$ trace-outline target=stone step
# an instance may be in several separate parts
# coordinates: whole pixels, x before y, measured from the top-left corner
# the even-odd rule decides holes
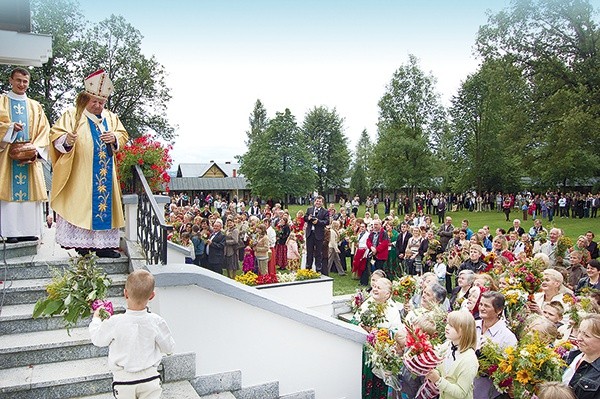
[[[339,319],[346,322],[351,322],[352,318],[353,320],[354,313],[350,312],[348,313],[343,313],[338,315],[338,319]]]
[[[244,387],[238,391],[232,391],[236,399],[253,399],[257,398],[266,399],[279,399],[279,383],[280,382],[276,381],[247,387]]]
[[[30,365],[89,358],[107,356],[109,348],[100,348],[92,345],[87,327],[73,328],[68,333],[66,329],[4,335],[0,341],[0,369],[4,369]]]
[[[218,393],[202,396],[199,398],[203,399],[236,399],[236,398],[233,393],[229,392],[220,392],[222,393]]]
[[[0,286],[4,289],[3,294],[5,294],[3,305],[14,305],[28,303],[35,303],[37,300],[46,296],[46,286],[53,280],[49,278],[42,278],[40,279],[30,279],[3,281]],[[112,284],[108,291],[108,296],[118,296],[123,294],[123,290],[127,276],[126,274],[113,274],[109,276],[112,281]]]
[[[315,399],[315,393],[312,389],[307,391],[303,391],[281,396],[280,397],[279,399]]]
[[[59,399],[94,395],[111,392],[112,375],[109,369],[106,357],[91,358],[18,367],[0,370],[0,399]],[[195,373],[195,357],[191,354],[178,354],[163,359],[165,382],[181,381],[192,378]]]
[[[12,244],[5,243],[0,241],[0,259],[9,259],[35,256],[38,251],[38,241],[32,241],[20,242]]]
[[[2,273],[2,277],[8,281],[13,280],[47,278],[52,277],[52,269],[57,269],[61,270],[71,266],[70,259],[68,258],[49,260],[46,261],[33,259],[30,257],[22,257],[13,259],[7,260],[6,274]],[[96,266],[102,269],[108,274],[127,274],[129,271],[129,258],[125,257],[115,259],[103,258],[97,259]]]
[[[163,399],[205,399],[209,397],[200,397],[189,382],[190,381],[179,381],[177,382],[167,383],[163,384],[163,391],[161,397]],[[110,392],[88,396],[81,396],[73,399],[114,399],[114,395]],[[231,396],[214,396],[214,399],[236,399],[231,393],[226,393]]]
[[[65,324],[63,318],[58,316],[52,317],[42,317],[35,319],[32,318],[35,303],[26,303],[28,304],[8,305],[2,307],[0,315],[0,336],[39,331],[43,331],[64,329]],[[125,300],[121,291],[120,296],[106,298],[112,302],[115,312],[120,313],[125,312]],[[82,327],[89,325],[90,319],[86,319],[79,321],[75,327]]]

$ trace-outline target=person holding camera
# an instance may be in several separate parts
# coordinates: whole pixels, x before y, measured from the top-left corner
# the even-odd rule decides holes
[[[329,213],[323,206],[323,197],[319,195],[315,198],[313,207],[309,207],[304,217],[305,224],[306,246],[307,255],[306,268],[311,270],[314,261],[317,273],[322,271],[323,261],[323,244],[325,236],[325,228],[329,222]]]

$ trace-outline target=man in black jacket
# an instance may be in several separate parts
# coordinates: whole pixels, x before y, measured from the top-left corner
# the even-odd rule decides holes
[[[206,243],[206,251],[208,255],[208,261],[209,269],[219,274],[222,274],[224,259],[225,236],[222,232],[223,223],[220,219],[216,219],[213,225],[213,231]]]
[[[325,227],[329,222],[329,213],[323,206],[323,197],[319,195],[315,198],[313,207],[308,208],[304,217],[306,228],[305,228],[307,256],[306,261],[306,268],[311,270],[314,259],[316,270],[317,272],[321,272],[323,261],[323,245],[325,233]]]
[[[407,223],[403,222],[400,227],[401,230],[396,242],[396,247],[397,255],[399,259],[399,263],[401,266],[401,270],[405,273],[405,261],[404,263],[405,254],[409,239],[413,236],[409,231],[409,227]]]

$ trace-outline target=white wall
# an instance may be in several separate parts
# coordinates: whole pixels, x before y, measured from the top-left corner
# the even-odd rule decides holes
[[[239,284],[209,271],[188,265],[166,266],[148,266],[157,279],[156,297],[150,304],[152,310],[162,315],[167,321],[176,339],[176,352],[196,352],[198,375],[211,374],[235,370],[242,370],[242,386],[249,386],[278,380],[282,395],[314,388],[317,399],[353,399],[361,397],[361,353],[366,334],[357,327],[279,299],[265,292]]]

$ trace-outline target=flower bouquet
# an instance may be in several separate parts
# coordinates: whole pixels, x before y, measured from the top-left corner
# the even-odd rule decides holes
[[[366,299],[367,295],[366,291],[361,289],[357,289],[356,292],[352,296],[349,304],[353,313],[356,313],[362,304]]]
[[[417,281],[415,277],[408,275],[406,275],[398,279],[394,279],[392,283],[392,299],[397,302],[404,303],[408,302],[412,297],[415,293],[417,289]]]
[[[479,363],[478,376],[483,377],[490,377],[493,373],[497,371],[498,365],[503,358],[504,353],[498,344],[493,342],[489,339],[486,339],[482,345],[478,352],[478,359]]]
[[[543,277],[542,271],[545,267],[542,260],[536,259],[537,260],[517,261],[513,266],[513,267],[509,273],[512,278],[517,282],[521,289],[525,290],[528,294],[528,300],[533,302],[533,294],[540,290]]]
[[[509,328],[517,337],[521,336],[522,331],[525,325],[525,321],[530,313],[527,303],[529,296],[527,292],[521,289],[509,289],[507,290],[501,290],[505,297],[505,306],[504,310],[507,322]]]
[[[437,365],[441,363],[443,359],[438,356],[435,352],[429,336],[418,328],[414,328],[407,326],[406,348],[409,350],[403,355],[404,366],[413,374],[420,376],[424,376],[434,369]],[[416,399],[430,399],[435,397],[440,393],[436,385],[427,379],[424,382],[417,392]]]
[[[148,181],[149,186],[153,192],[168,190],[168,185],[170,178],[168,171],[173,163],[169,153],[172,148],[171,144],[165,146],[156,140],[153,136],[147,134],[132,140],[128,143],[120,150],[115,154],[119,177],[121,184],[121,188],[125,192],[132,192],[132,187],[129,186],[133,175],[133,165],[139,165]]]
[[[484,256],[483,260],[487,265],[485,272],[487,273],[488,272],[494,269],[494,264],[497,256],[495,252],[494,251],[490,251]]]
[[[464,250],[464,248],[460,245],[454,245],[448,257],[447,267],[451,270],[458,270],[459,266],[465,261],[469,258],[469,251]]]
[[[83,257],[70,258],[71,266],[63,270],[52,269],[53,276],[52,281],[46,288],[47,297],[38,300],[34,307],[33,318],[58,315],[63,317],[67,330],[75,326],[80,319],[89,317],[93,311],[92,304],[97,300],[104,300],[108,294],[108,289],[112,283],[105,272],[96,266],[97,257],[92,253]],[[112,310],[112,304],[108,301],[101,303],[107,311]]]
[[[359,314],[359,323],[366,327],[375,328],[380,324],[386,322],[385,311],[387,307],[387,303],[385,302],[382,303],[371,300],[368,303],[367,308]]]
[[[98,309],[100,309],[99,314],[99,315],[102,320],[106,320],[107,319],[114,314],[114,311],[112,302],[105,300],[97,299],[92,303],[91,307],[94,312]]]
[[[527,335],[520,340],[516,347],[508,347],[504,349],[502,358],[498,363],[498,368],[489,375],[498,391],[506,393],[512,385],[512,395],[516,398],[523,398],[532,397],[536,392],[537,384],[547,381],[561,381],[562,372],[566,365],[557,352],[543,341],[537,334]]]
[[[395,342],[392,338],[389,330],[384,328],[379,329],[374,329],[368,334],[365,347],[366,357],[366,364],[371,366],[373,373],[384,381],[387,385],[397,389],[401,388],[398,378],[402,365],[402,357],[396,351],[396,347]]]
[[[561,258],[560,264],[561,262],[562,264],[562,259],[568,251],[573,245],[572,239],[566,236],[562,235],[558,239],[556,243],[555,251],[554,253],[557,258]],[[559,264],[558,259],[557,259],[557,264],[558,262]]]

